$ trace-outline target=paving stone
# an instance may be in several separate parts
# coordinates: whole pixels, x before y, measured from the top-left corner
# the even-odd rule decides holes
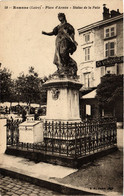
[[[32,190],[30,187],[30,186],[26,187],[23,187],[24,190]]]
[[[25,194],[31,194],[33,192],[30,190],[27,191],[26,189]]]
[[[5,186],[9,184],[3,181],[1,184]]]
[[[35,189],[31,187],[27,189],[33,191]]]
[[[29,185],[25,184],[23,184],[23,187],[29,187]]]
[[[31,193],[37,194],[39,191],[37,190],[38,191],[35,190]]]
[[[31,186],[27,186],[29,187],[25,189],[27,190],[31,190],[35,188],[31,188]]]
[[[31,193],[30,196],[37,196],[37,194],[33,193]]]
[[[0,189],[1,189],[5,186],[2,185],[0,185]]]
[[[11,178],[7,177],[3,177],[4,180],[9,180]]]
[[[0,196],[10,196],[8,195],[15,196],[42,196],[46,195],[50,196],[52,195],[56,195],[55,193],[51,191],[36,185],[26,182],[22,181],[18,179],[17,180],[13,178],[9,177],[3,177],[5,176],[0,175],[0,182],[1,180],[0,189]]]
[[[22,186],[18,184],[15,184],[17,185],[15,186],[20,188]]]
[[[17,193],[18,196],[21,196],[23,194],[21,193]],[[15,194],[14,192],[13,194]]]
[[[18,192],[17,192],[19,195],[24,193],[24,190],[20,190],[22,189],[18,190]],[[14,190],[11,191],[16,192]]]
[[[44,196],[47,192],[47,191],[43,190],[38,192],[41,194],[44,194]],[[49,193],[50,196],[51,192],[51,191],[48,192]]]
[[[6,190],[2,190],[1,193],[2,196],[6,194],[7,191]]]
[[[16,190],[20,187],[16,187],[16,185],[13,186],[13,183],[12,185],[14,190]]]
[[[14,186],[12,184],[8,184],[7,187],[10,188]]]
[[[8,195],[12,195],[14,194],[10,191],[8,191],[7,193]]]
[[[12,185],[10,186],[15,186],[15,183],[11,182],[12,183],[9,182],[7,183]]]
[[[7,191],[9,189],[5,186],[3,186],[2,189],[3,191]]]
[[[11,178],[6,178],[4,179],[8,182],[12,182]]]
[[[40,187],[38,188],[33,190],[33,192],[36,191],[34,192],[39,192],[40,191]]]

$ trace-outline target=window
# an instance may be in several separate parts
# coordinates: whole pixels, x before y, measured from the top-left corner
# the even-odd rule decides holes
[[[88,73],[84,73],[84,87],[90,87],[91,85],[91,73],[90,72]]]
[[[91,105],[86,105],[86,115],[91,115]]]
[[[108,57],[109,55],[109,46],[108,48],[109,43],[106,43],[105,46],[105,57]]]
[[[115,56],[115,42],[109,42],[105,43],[105,57],[111,57]]]
[[[111,30],[110,34],[111,32],[111,37],[115,35],[115,28],[113,27],[112,26]]]
[[[108,38],[109,36],[109,29],[106,29],[106,32],[105,37]]]
[[[114,44],[115,46],[114,42],[110,42],[109,45],[110,52],[110,56],[114,56],[115,52],[114,53],[115,49],[113,48],[115,48]]]
[[[85,41],[85,42],[89,42],[90,40],[90,33],[84,35]]]
[[[112,26],[104,28],[104,38],[110,38],[114,36],[116,36],[116,25],[112,25]]]
[[[84,56],[85,54],[85,61],[91,60],[90,59],[90,47],[88,47],[84,49],[84,54],[85,52]]]

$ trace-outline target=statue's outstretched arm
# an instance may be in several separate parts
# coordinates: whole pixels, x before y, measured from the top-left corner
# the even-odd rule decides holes
[[[52,32],[47,33],[47,32],[42,31],[42,34],[50,36],[54,35],[54,33]]]

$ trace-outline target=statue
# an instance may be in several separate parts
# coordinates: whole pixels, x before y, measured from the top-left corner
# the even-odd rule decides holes
[[[57,71],[52,75],[56,75],[60,77],[66,76],[69,77],[74,77],[74,79],[77,75],[77,63],[68,55],[72,54],[71,55],[75,52],[77,48],[77,44],[74,38],[75,32],[73,26],[68,23],[67,22],[66,18],[64,13],[59,13],[58,16],[58,18],[61,23],[53,29],[53,31],[49,33],[42,31],[42,34],[50,36],[54,35],[57,36],[56,39],[56,47],[55,52],[54,59],[53,63],[57,66]]]

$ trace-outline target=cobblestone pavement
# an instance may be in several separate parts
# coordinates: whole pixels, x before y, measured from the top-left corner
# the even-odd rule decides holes
[[[15,196],[21,195],[22,196],[39,196],[50,195],[48,196],[55,195],[59,195],[59,193],[54,192],[50,190],[48,190],[45,188],[34,185],[27,182],[16,179],[6,176],[4,176],[0,174],[0,196],[6,196],[10,195]]]

